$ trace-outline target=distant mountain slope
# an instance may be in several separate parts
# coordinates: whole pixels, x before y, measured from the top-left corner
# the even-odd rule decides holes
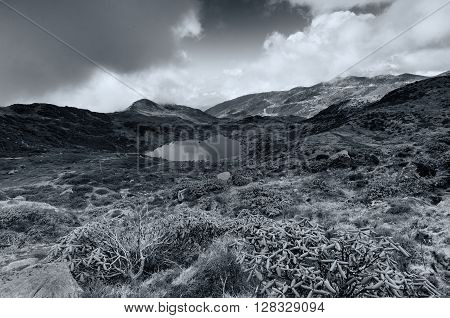
[[[324,153],[330,156],[340,151],[346,150],[354,161],[372,160],[374,154],[388,166],[399,164],[398,171],[405,165],[427,166],[430,171],[436,170],[441,179],[439,187],[450,187],[450,76],[442,76],[428,79],[407,85],[391,92],[378,101],[369,105],[361,110],[346,113],[339,112],[339,104],[335,104],[333,112],[326,110],[305,122],[309,127],[309,134],[297,144],[302,148],[302,152],[309,154],[313,157],[319,153]]]
[[[14,152],[43,151],[52,148],[79,147],[86,147],[112,150],[116,149],[116,145],[120,148],[124,141],[114,134],[114,126],[110,115],[92,112],[85,110],[69,107],[60,107],[48,104],[34,104],[28,105],[16,104],[9,107],[0,108],[0,151],[3,153]]]
[[[157,128],[164,125],[168,127],[187,126],[210,124],[217,119],[198,110],[183,106],[173,105],[159,105],[147,100],[143,100],[135,103],[125,111],[112,113],[98,113],[87,110],[70,107],[61,107],[49,104],[33,104],[27,105],[17,104],[6,107],[0,107],[0,156],[11,153],[43,152],[62,148],[119,151],[135,151],[137,131],[138,127],[152,128],[157,136],[162,130]]]
[[[125,112],[129,112],[138,113],[142,115],[154,117],[175,117],[196,123],[208,123],[214,121],[216,118],[198,109],[196,109],[185,106],[170,104],[158,104],[154,102],[147,99],[142,99],[132,104]]]
[[[260,115],[261,116],[281,116],[294,115],[309,118],[331,105],[345,101],[349,101],[347,107],[358,107],[361,105],[376,101],[389,92],[405,85],[416,81],[425,79],[427,77],[409,74],[403,74],[398,76],[388,75],[369,78],[352,76],[318,84],[310,87],[298,87],[288,91],[268,92],[243,96],[217,105],[207,110],[206,113],[218,117],[240,117]]]

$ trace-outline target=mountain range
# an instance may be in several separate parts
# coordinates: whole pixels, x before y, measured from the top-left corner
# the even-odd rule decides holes
[[[111,113],[99,113],[71,107],[61,107],[49,104],[33,104],[29,105],[17,104],[6,107],[0,107],[0,149],[3,154],[12,153],[43,152],[53,149],[89,149],[109,151],[134,151],[136,147],[136,133],[138,129],[151,130],[154,137],[165,136],[156,144],[161,145],[168,136],[162,131],[168,127],[188,126],[193,127],[199,125],[210,128],[218,125],[228,125],[230,130],[251,125],[264,125],[273,122],[303,123],[301,128],[308,131],[306,135],[318,134],[339,127],[375,106],[385,108],[390,104],[409,105],[406,101],[415,103],[435,85],[440,85],[449,77],[447,72],[435,78],[427,78],[411,74],[378,76],[373,78],[349,77],[315,85],[308,88],[301,87],[283,92],[270,92],[245,96],[217,105],[205,112],[181,105],[162,105],[146,99],[137,101],[123,111]],[[445,104],[448,96],[441,92],[425,104],[419,104],[425,114],[424,118],[431,117],[426,112],[438,101]],[[408,118],[408,112],[399,107],[397,117]],[[370,125],[381,125],[388,119],[380,117]],[[393,107],[386,115],[392,112]]]
[[[320,83],[310,87],[297,87],[287,91],[278,91],[253,94],[244,96],[228,101],[221,103],[207,110],[208,114],[221,118],[226,117],[267,116],[283,116],[294,115],[308,118],[312,117],[322,110],[332,105],[345,101],[349,101],[348,105],[354,107],[359,107],[365,104],[377,101],[389,92],[405,85],[416,81],[425,79],[427,77],[411,74],[403,74],[398,76],[390,75],[385,75],[368,78],[369,77],[359,77],[353,76],[337,79],[327,82]]]

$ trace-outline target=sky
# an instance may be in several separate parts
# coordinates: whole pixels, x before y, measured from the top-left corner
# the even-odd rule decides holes
[[[147,98],[159,103],[172,103],[205,109],[221,102],[247,94],[275,90],[284,90],[299,86],[309,86],[343,75],[373,76],[383,74],[413,73],[432,76],[450,69],[450,0],[444,0],[169,0],[39,0],[0,0],[0,105],[5,106],[15,103],[45,102],[63,106],[72,106],[100,112],[110,112],[123,110],[137,100]]]

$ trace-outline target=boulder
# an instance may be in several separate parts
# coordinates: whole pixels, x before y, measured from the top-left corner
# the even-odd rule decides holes
[[[37,258],[26,258],[28,259],[17,260],[19,261],[14,261],[5,266],[1,269],[1,272],[5,273],[8,272],[21,270],[37,263],[40,260]]]
[[[106,214],[111,218],[111,219],[116,218],[122,217],[124,214],[122,210],[118,209],[113,209],[111,210]]]
[[[181,202],[185,201],[186,200],[186,196],[188,189],[183,189],[179,191],[178,192],[178,201]]]
[[[17,272],[4,279],[7,281],[0,283],[0,298],[75,298],[81,296],[82,290],[73,277],[66,263],[49,263],[47,264],[36,265]]]
[[[223,172],[217,175],[217,178],[220,180],[227,182],[231,177],[231,173],[227,171],[228,172]]]
[[[333,168],[347,168],[351,166],[352,160],[347,150],[343,150],[339,152],[330,157],[329,160],[330,161],[329,166]]]

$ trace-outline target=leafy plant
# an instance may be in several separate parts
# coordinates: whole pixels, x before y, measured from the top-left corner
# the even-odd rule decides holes
[[[257,296],[282,297],[418,297],[438,296],[439,292],[428,280],[415,274],[398,270],[393,254],[400,253],[409,258],[409,253],[400,246],[387,237],[374,237],[368,229],[340,232],[328,239],[322,228],[306,220],[296,221],[269,222],[259,219],[237,229],[243,236],[238,245],[243,250],[239,261],[246,269],[249,279],[256,278],[261,282],[256,291]]]

